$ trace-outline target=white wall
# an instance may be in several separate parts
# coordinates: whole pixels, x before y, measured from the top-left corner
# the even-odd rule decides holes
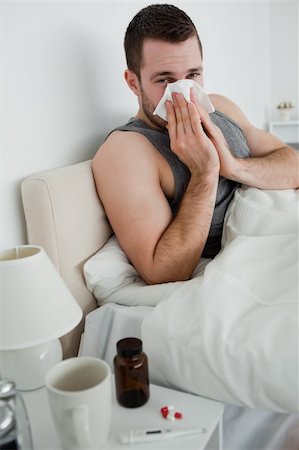
[[[271,6],[270,14],[271,32],[271,108],[271,116],[275,119],[279,119],[278,111],[275,107],[282,101],[291,101],[296,106],[292,111],[291,119],[298,118],[299,84],[299,12],[298,1],[290,1],[286,0],[283,2],[274,1]]]
[[[27,176],[38,171],[69,164],[91,158],[104,138],[106,133],[135,114],[137,105],[136,99],[123,80],[125,61],[123,49],[123,37],[128,23],[136,12],[151,2],[103,1],[7,1],[0,3],[0,24],[2,31],[2,49],[0,41],[0,64],[2,63],[1,103],[3,118],[0,110],[1,167],[2,171],[0,180],[1,196],[0,248],[26,242],[25,229],[20,197],[20,182]],[[278,77],[276,68],[281,60],[281,67],[291,64],[298,65],[298,48],[293,41],[298,32],[297,0],[272,3],[268,0],[244,1],[172,1],[186,11],[196,24],[203,42],[206,86],[206,91],[221,93],[231,98],[240,106],[255,125],[263,128],[273,112],[273,105],[287,97],[295,103],[298,96],[298,71],[280,71]],[[278,52],[276,42],[280,39],[282,49]]]

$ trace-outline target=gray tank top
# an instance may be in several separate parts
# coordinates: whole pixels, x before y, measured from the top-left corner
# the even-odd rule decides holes
[[[173,215],[177,213],[182,199],[190,179],[190,171],[170,149],[170,145],[169,136],[167,130],[156,130],[151,128],[141,120],[132,118],[128,123],[113,130],[128,131],[138,132],[147,138],[167,160],[172,170],[175,182],[175,190],[173,198],[169,202]],[[215,208],[207,241],[202,256],[208,258],[214,258],[220,250],[223,224],[226,211],[229,204],[233,197],[235,191],[240,185],[239,183],[232,181],[220,176],[219,179]],[[210,114],[211,119],[221,130],[233,155],[242,158],[249,157],[250,153],[242,129],[233,121],[229,117],[218,111]]]

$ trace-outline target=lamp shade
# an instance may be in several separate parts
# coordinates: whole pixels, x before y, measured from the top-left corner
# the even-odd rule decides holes
[[[82,317],[82,311],[63,281],[45,252],[40,246],[23,245],[0,252],[0,350],[15,350],[37,345],[53,340],[66,334],[78,324]]]

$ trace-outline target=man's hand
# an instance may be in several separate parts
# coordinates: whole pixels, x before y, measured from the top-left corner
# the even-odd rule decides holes
[[[205,131],[213,143],[219,156],[220,164],[220,174],[226,178],[236,181],[243,184],[261,189],[297,189],[299,179],[298,174],[299,160],[299,156],[297,151],[284,143],[280,139],[264,130],[254,127],[239,108],[230,100],[218,95],[213,95],[213,102],[219,110],[236,122],[243,131],[246,142],[250,151],[250,158],[239,158],[232,155],[223,135],[219,128],[211,122],[209,115],[198,103],[191,89],[191,99],[194,103],[201,117],[202,125]]]
[[[168,127],[171,149],[178,157],[189,169],[192,174],[203,175],[211,173],[219,173],[220,165],[219,157],[213,141],[208,137],[203,128],[201,121],[201,117],[195,105],[190,102],[188,103],[180,93],[173,93],[173,104],[169,101],[165,103],[168,116]]]
[[[233,156],[223,135],[221,131],[211,120],[208,113],[206,111],[199,103],[193,91],[192,87],[190,93],[190,98],[193,104],[195,105],[199,115],[201,116],[202,127],[209,138],[213,144],[218,154],[220,162],[220,175],[221,175],[229,179],[233,179],[233,174],[236,169],[237,159]]]

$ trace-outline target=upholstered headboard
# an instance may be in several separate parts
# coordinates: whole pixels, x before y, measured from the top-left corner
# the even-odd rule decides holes
[[[82,308],[84,317],[87,313],[96,308],[95,299],[86,287],[82,271],[83,265],[87,259],[102,247],[112,233],[104,211],[97,195],[91,168],[91,160],[80,163],[43,172],[31,176],[22,182],[22,196],[27,229],[28,243],[42,246],[45,250],[73,295]],[[65,358],[77,354],[80,338],[83,328],[83,320],[77,328],[61,339]]]

